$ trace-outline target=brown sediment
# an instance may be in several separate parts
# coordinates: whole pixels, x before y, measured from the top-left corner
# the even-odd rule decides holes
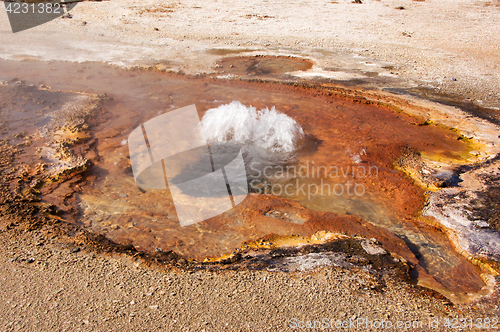
[[[296,57],[287,56],[262,56],[234,57],[227,57],[217,61],[216,68],[217,72],[226,75],[251,76],[272,75],[288,73],[288,72],[303,71],[312,68],[313,62],[309,60]]]
[[[371,199],[363,204],[375,207],[384,215],[451,248],[445,236],[416,219],[425,202],[423,189],[414,186],[412,181],[392,166],[409,149],[463,163],[471,148],[468,141],[460,139],[460,133],[425,123],[425,117],[413,117],[400,111],[412,106],[394,97],[390,100],[371,91],[358,91],[334,87],[315,87],[302,83],[275,83],[256,81],[224,81],[139,70],[127,71],[99,64],[52,63],[47,66],[39,63],[2,63],[2,76],[14,75],[26,78],[27,84],[42,83],[56,91],[81,91],[85,93],[106,93],[111,99],[100,97],[98,105],[103,109],[83,116],[86,127],[74,127],[70,130],[47,126],[51,135],[65,135],[44,140],[32,133],[24,155],[20,152],[18,164],[28,164],[42,155],[35,148],[55,140],[60,148],[59,163],[78,155],[85,160],[85,167],[68,168],[64,176],[33,190],[30,203],[35,215],[41,215],[45,221],[58,222],[64,220],[82,225],[92,233],[101,234],[133,251],[138,250],[152,254],[159,248],[173,257],[178,255],[199,260],[219,256],[241,247],[242,243],[273,234],[280,236],[298,235],[304,238],[321,231],[374,238],[388,250],[404,258],[419,274],[419,278],[438,288],[443,284],[454,291],[477,292],[483,285],[478,270],[455,252],[453,270],[440,272],[418,257],[418,250],[389,230],[371,224],[354,209],[342,212],[325,212],[330,203],[316,202],[316,207],[306,206],[305,197],[278,197],[274,195],[250,195],[238,207],[219,216],[185,228],[180,227],[168,191],[140,190],[133,181],[126,143],[130,131],[142,123],[169,109],[195,103],[201,116],[210,108],[235,100],[259,108],[275,106],[278,110],[294,118],[318,144],[314,150],[298,150],[297,168],[304,165],[354,167],[353,156],[362,154],[362,165],[377,167],[377,175],[365,176],[349,172],[341,179],[324,176],[313,176],[303,181],[310,186],[322,180],[333,186],[352,179],[364,185]],[[4,91],[18,90],[13,96],[23,96],[24,90],[45,91],[20,84],[19,87],[3,87]],[[2,130],[10,145],[13,141],[10,125]],[[43,176],[43,168],[32,168],[30,176]],[[71,100],[64,102],[53,107],[56,111]],[[23,178],[26,174],[11,178],[8,182]],[[15,209],[19,201],[13,201],[9,209]],[[53,93],[43,92],[38,101]],[[44,205],[33,205],[40,197]],[[57,157],[57,152],[51,151],[51,157]],[[463,282],[459,285],[454,282],[457,278]]]

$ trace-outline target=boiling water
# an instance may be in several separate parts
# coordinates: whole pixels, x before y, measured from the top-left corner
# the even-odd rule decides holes
[[[209,142],[223,142],[221,141],[232,142],[244,146],[254,146],[270,153],[290,153],[295,150],[297,142],[303,135],[303,130],[291,117],[279,112],[273,107],[269,110],[268,108],[258,111],[253,107],[248,107],[236,101],[229,104],[223,105],[216,108],[210,109],[204,114],[201,123],[204,138]]]
[[[89,151],[79,151],[95,164],[72,195],[75,206],[62,186],[43,198],[47,201],[56,200],[68,205],[66,219],[78,223],[119,243],[132,244],[141,250],[153,251],[157,248],[175,251],[187,257],[199,259],[223,255],[247,242],[268,234],[289,235],[309,235],[321,230],[342,231],[378,238],[389,250],[397,252],[418,266],[422,276],[426,273],[450,290],[460,292],[477,292],[484,284],[479,276],[480,271],[455,252],[445,236],[419,223],[416,218],[424,203],[423,190],[418,188],[403,174],[393,169],[393,164],[403,146],[409,146],[428,155],[458,160],[468,153],[468,146],[458,138],[458,134],[433,126],[419,126],[417,120],[383,107],[353,103],[347,100],[328,97],[307,89],[300,90],[282,85],[233,82],[172,76],[150,71],[127,71],[100,64],[46,63],[26,62],[0,62],[0,80],[22,80],[27,84],[50,87],[52,91],[80,91],[84,93],[106,93],[110,100],[99,115],[89,120],[93,142]],[[197,105],[203,133],[209,143],[226,141],[239,144],[245,156],[251,194],[235,208],[208,220],[181,228],[169,190],[143,190],[136,185],[132,171],[127,140],[131,131],[145,122],[169,111],[191,104]]]

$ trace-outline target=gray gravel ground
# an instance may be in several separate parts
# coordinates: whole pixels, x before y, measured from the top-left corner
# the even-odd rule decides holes
[[[448,330],[442,327],[446,318],[455,317],[462,318],[499,317],[498,306],[491,301],[467,306],[454,306],[444,299],[432,296],[409,284],[395,282],[389,278],[385,280],[387,286],[379,290],[373,289],[374,279],[363,273],[337,268],[319,268],[311,272],[291,273],[259,271],[247,271],[191,272],[178,269],[164,269],[147,267],[141,260],[117,254],[111,255],[98,254],[66,246],[55,240],[42,239],[35,231],[18,234],[11,230],[0,233],[0,281],[2,285],[0,296],[0,325],[3,331],[271,331],[304,330],[322,330],[297,328],[308,321],[319,321],[333,325],[328,329],[335,330],[335,321],[343,321],[347,330],[381,330],[361,324],[357,329],[349,328],[349,320],[357,323],[361,319],[391,322],[394,330]],[[421,322],[422,326],[396,329],[398,322]],[[430,329],[427,322],[439,319],[439,329]]]

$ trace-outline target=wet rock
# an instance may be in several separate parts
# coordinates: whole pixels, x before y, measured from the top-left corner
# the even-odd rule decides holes
[[[474,225],[475,223],[476,227],[481,228],[489,228],[490,226],[488,222],[480,220],[476,220],[475,222],[474,220]]]
[[[290,272],[311,270],[317,267],[323,266],[348,267],[352,267],[352,264],[346,262],[346,258],[345,254],[339,253],[310,253],[302,256],[287,257],[281,258],[274,261],[267,267],[267,270],[272,271],[281,271]]]
[[[438,192],[432,193],[427,205],[421,214],[433,217],[441,224],[456,235],[451,238],[457,246],[476,258],[500,262],[500,225],[498,221],[498,215],[500,191],[500,177],[498,173],[500,162],[496,157],[482,165],[463,170],[459,176],[461,181],[459,186],[445,188]]]
[[[366,252],[371,255],[383,255],[387,254],[387,251],[383,248],[372,241],[370,240],[366,240],[361,242],[361,245]]]

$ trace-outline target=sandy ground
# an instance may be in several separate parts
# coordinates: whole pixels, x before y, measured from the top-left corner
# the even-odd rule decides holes
[[[141,260],[119,255],[98,255],[67,246],[47,238],[37,231],[20,234],[10,231],[0,233],[0,280],[2,284],[0,322],[3,331],[281,331],[294,330],[308,321],[320,321],[334,331],[336,321],[346,322],[344,330],[376,331],[381,328],[370,328],[365,320],[383,322],[394,325],[389,330],[419,330],[444,331],[446,320],[456,318],[494,318],[499,316],[498,306],[488,303],[465,306],[452,306],[446,299],[427,295],[407,283],[396,283],[387,278],[384,287],[378,288],[371,277],[360,272],[331,268],[323,268],[301,274],[260,271],[188,272],[176,269],[164,270],[147,268]],[[398,322],[412,326],[408,328],[396,328]],[[437,320],[439,328],[429,327],[429,323]],[[348,328],[350,323],[361,324],[356,328]]]
[[[210,49],[237,49],[249,54],[293,55],[312,59],[317,65],[301,77],[324,77],[347,83],[351,80],[378,77],[369,84],[404,87],[421,86],[459,95],[480,105],[499,108],[500,104],[500,5],[498,1],[406,0],[363,1],[362,5],[347,1],[245,1],[177,1],[114,1],[81,3],[72,11],[73,19],[58,19],[28,31],[12,34],[4,11],[0,10],[0,57],[7,59],[65,60],[70,61],[102,61],[128,66],[161,64],[164,68],[187,73],[213,72],[215,61],[221,57]],[[146,268],[141,261],[118,255],[102,255],[66,248],[56,241],[48,240],[35,231],[22,233],[10,230],[0,234],[0,276],[2,283],[0,298],[0,324],[5,331],[108,331],[113,330],[144,331],[280,331],[292,329],[291,318],[300,321],[328,319],[343,320],[362,318],[396,321],[423,321],[425,331],[429,320],[439,318],[439,330],[445,330],[443,318],[495,318],[499,313],[495,301],[467,306],[451,306],[441,299],[423,294],[409,285],[388,281],[382,292],[370,289],[368,279],[353,271],[326,269],[300,275],[249,271],[209,273],[194,273]]]

